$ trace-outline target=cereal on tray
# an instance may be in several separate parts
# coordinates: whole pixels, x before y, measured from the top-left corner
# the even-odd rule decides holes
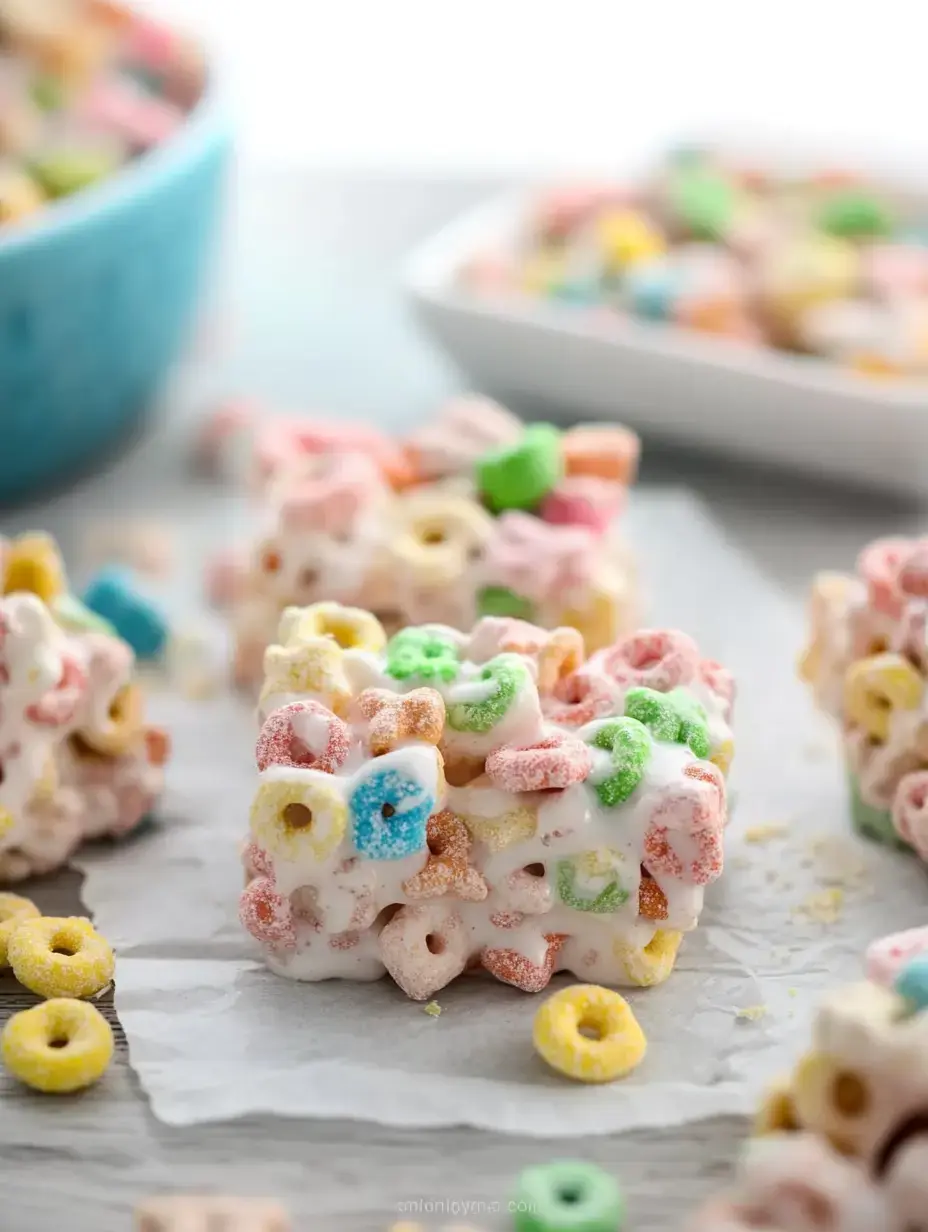
[[[260,682],[264,648],[273,641],[280,613],[287,607],[331,600],[376,612],[389,629],[435,622],[466,630],[481,616],[515,617],[549,628],[568,625],[579,629],[591,650],[611,644],[633,625],[635,586],[628,555],[617,537],[616,522],[636,472],[639,447],[636,435],[619,426],[579,427],[562,432],[545,423],[526,426],[498,405],[481,398],[457,398],[410,438],[398,443],[370,427],[319,420],[260,419],[240,403],[220,410],[205,429],[198,453],[212,469],[246,470],[260,508],[261,532],[243,551],[223,555],[212,564],[207,583],[213,601],[229,609],[235,644],[234,676],[242,685]]]
[[[58,868],[83,840],[128,833],[149,815],[161,793],[170,743],[165,732],[145,723],[143,697],[134,677],[133,651],[101,619],[68,594],[63,568],[54,541],[41,534],[0,542],[2,585],[0,612],[0,882],[14,881]]]
[[[678,631],[639,631],[586,657],[582,638],[572,628],[544,629],[513,617],[485,616],[467,633],[437,623],[405,628],[389,638],[370,616],[327,604],[283,612],[279,643],[268,648],[257,753],[260,782],[253,802],[239,915],[274,970],[293,979],[377,979],[387,972],[412,999],[426,1000],[460,974],[476,966],[525,991],[543,990],[556,970],[568,970],[589,983],[648,986],[670,975],[683,934],[697,926],[706,886],[721,874],[734,683],[722,665],[702,658],[693,640]]]

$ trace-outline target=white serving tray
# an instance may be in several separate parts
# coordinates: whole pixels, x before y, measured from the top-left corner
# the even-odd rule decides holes
[[[874,380],[848,373],[827,361],[747,346],[657,323],[600,315],[593,311],[516,294],[501,299],[467,291],[457,276],[469,259],[486,252],[506,251],[515,244],[528,201],[525,194],[489,202],[446,227],[412,256],[406,274],[406,286],[418,319],[479,391],[555,419],[622,421],[651,436],[874,488],[928,496],[928,382]]]

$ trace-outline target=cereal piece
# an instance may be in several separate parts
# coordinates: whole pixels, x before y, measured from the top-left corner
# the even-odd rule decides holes
[[[470,838],[464,822],[447,808],[428,819],[427,832],[428,859],[424,868],[403,883],[403,892],[412,900],[436,897],[446,893],[467,901],[482,901],[487,897],[488,887],[483,877],[470,863]]]
[[[347,725],[319,702],[308,700],[292,703],[275,711],[266,719],[257,742],[256,757],[258,770],[263,771],[272,765],[304,769],[314,769],[324,773],[334,774],[347,758],[350,746],[350,733]]]
[[[585,526],[601,536],[624,508],[625,492],[623,485],[596,475],[566,475],[544,499],[538,512],[543,520],[552,524]]]
[[[584,645],[582,635],[573,628],[557,627],[544,640],[538,652],[538,691],[543,696],[554,691],[560,682],[566,679],[579,669],[583,662],[584,654]]]
[[[293,947],[296,943],[296,935],[290,901],[277,891],[273,878],[268,876],[255,876],[247,883],[239,899],[239,917],[243,926],[249,934],[261,943],[274,947]]]
[[[251,811],[251,831],[255,842],[274,858],[293,863],[304,861],[321,862],[331,855],[344,836],[347,824],[347,811],[343,797],[330,776],[314,770],[267,771],[257,793]],[[268,777],[283,773],[286,777]]]
[[[825,232],[838,237],[856,239],[885,236],[891,232],[893,225],[891,212],[887,204],[871,194],[853,188],[830,195],[822,204],[817,218],[818,226]]]
[[[909,961],[928,952],[928,927],[919,927],[885,937],[871,944],[866,951],[866,971],[868,979],[884,987],[892,986],[898,974]]]
[[[585,779],[592,769],[592,759],[588,747],[576,737],[556,733],[530,746],[501,745],[486,760],[486,773],[495,786],[511,793],[559,789],[564,789]]]
[[[185,1195],[148,1199],[136,1209],[136,1232],[217,1232],[221,1228],[223,1232],[291,1232],[291,1223],[288,1213],[276,1202],[263,1199]]]
[[[445,717],[445,704],[441,694],[431,688],[420,688],[400,697],[385,690],[370,689],[361,693],[357,700],[358,711],[368,722],[368,739],[372,756],[379,757],[412,740],[437,746],[442,736]]]
[[[918,671],[901,655],[886,653],[859,660],[851,665],[845,677],[844,705],[848,718],[863,729],[873,740],[886,741],[890,731],[891,717],[894,711],[915,709],[920,703],[924,692],[924,684]]]
[[[65,591],[67,585],[63,566],[57,545],[52,537],[41,532],[31,532],[15,539],[6,545],[3,555],[3,595],[19,592],[27,592],[37,595],[46,605],[50,603]]]
[[[501,981],[512,985],[526,992],[540,992],[547,986],[552,976],[556,957],[563,944],[564,937],[558,934],[545,934],[541,940],[547,945],[540,962],[535,962],[515,948],[486,947],[481,953],[480,960],[483,967]]]
[[[618,993],[593,985],[572,985],[549,997],[536,1013],[533,1029],[533,1041],[536,1050],[549,1066],[569,1078],[584,1082],[610,1082],[626,1076],[642,1062],[646,1049],[646,1038],[626,1001]]]
[[[626,687],[644,687],[664,693],[691,682],[696,672],[699,661],[698,649],[692,639],[681,632],[669,630],[645,630],[630,635],[608,650],[597,652],[590,661],[590,669],[602,669],[609,678]]]
[[[608,808],[614,808],[627,800],[634,792],[642,781],[648,763],[652,755],[652,739],[646,727],[633,718],[623,718],[604,722],[596,731],[592,739],[593,746],[610,752],[614,770],[606,777],[594,782],[595,791],[601,803]]]
[[[332,602],[321,602],[302,609],[297,608],[287,609],[282,616],[279,636],[282,642],[297,645],[319,638],[329,639],[342,650],[352,649],[380,654],[386,644],[386,635],[381,624],[370,612]]]
[[[578,911],[599,914],[610,914],[619,910],[630,899],[630,890],[623,884],[624,858],[620,852],[610,849],[602,849],[557,862],[557,887],[559,900],[566,906]],[[578,881],[582,886],[582,892],[578,885]]]
[[[928,957],[923,953],[909,959],[896,976],[894,983],[894,989],[909,1005],[914,1013],[928,1009]]]
[[[109,622],[140,659],[156,659],[161,655],[167,643],[169,631],[167,620],[158,609],[140,590],[131,571],[112,566],[98,573],[85,590],[82,603]]]
[[[41,913],[34,903],[29,899],[10,893],[0,893],[0,968],[8,966],[7,948],[11,934],[22,920],[40,917]]]
[[[629,429],[615,425],[582,425],[569,429],[564,435],[562,441],[565,473],[568,477],[591,476],[629,487],[635,480],[640,452],[640,441],[637,435]]]
[[[906,775],[900,780],[893,797],[892,814],[892,821],[898,835],[915,850],[923,861],[928,861],[928,771],[917,771]]]
[[[524,663],[514,655],[504,654],[498,656],[485,665],[469,690],[478,694],[478,700],[456,700],[447,709],[447,722],[454,731],[483,734],[492,730],[502,721],[521,695],[534,691],[534,685]]]
[[[710,752],[710,743],[705,710],[692,696],[682,689],[675,689],[668,693],[659,693],[651,689],[638,687],[627,691],[625,702],[625,713],[627,717],[636,719],[649,729],[655,739],[659,740],[688,745],[697,758],[707,758]]]
[[[441,1015],[442,1011],[442,1007],[436,1001],[432,1001],[423,1007],[423,1011],[429,1016],[435,1018]]]
[[[437,803],[438,777],[437,753],[430,748],[412,746],[377,758],[357,775],[348,800],[352,823],[352,839],[355,847],[369,859],[378,860],[400,859],[423,849],[427,840],[427,822]]]
[[[108,709],[105,721],[101,724],[89,725],[80,729],[80,738],[88,747],[104,756],[116,757],[127,753],[143,734],[143,700],[141,691],[137,685],[127,685],[116,692]]]
[[[621,1232],[625,1224],[626,1214],[623,1194],[615,1179],[591,1163],[563,1161],[530,1168],[521,1172],[511,1206],[514,1213],[515,1232]]]
[[[379,944],[384,964],[396,983],[414,1000],[426,1001],[464,970],[468,957],[468,939],[459,915],[440,902],[405,906],[386,924],[380,935]]]
[[[530,510],[537,506],[549,491],[556,485],[561,473],[561,435],[556,428],[546,424],[534,424],[526,428],[519,441],[483,455],[476,463],[476,482],[484,500],[490,510],[497,513],[507,510]]]
[[[427,682],[451,683],[457,676],[460,669],[458,647],[450,638],[443,636],[437,631],[427,628],[406,628],[389,640],[386,650],[387,661],[386,670],[387,674],[397,680],[404,681],[415,678]]]
[[[537,811],[533,808],[523,806],[512,809],[498,815],[489,817],[471,813],[460,814],[467,828],[477,841],[481,842],[492,852],[498,852],[530,839],[535,835],[537,828]]]
[[[495,585],[482,587],[477,593],[476,610],[479,618],[513,618],[523,622],[531,622],[535,615],[535,604],[530,600],[517,594],[508,587]]]
[[[468,396],[453,398],[440,409],[437,418],[418,430],[410,437],[409,446],[419,473],[428,478],[439,478],[467,473],[481,455],[489,450],[510,444],[521,436],[523,429],[521,421],[496,403],[481,397]]]
[[[651,987],[666,980],[673,968],[682,938],[682,932],[669,930],[657,930],[649,944],[638,949],[618,942],[613,945],[613,953],[622,963],[627,978],[631,984],[643,987]]]
[[[646,870],[642,869],[641,878],[639,886],[639,914],[644,918],[658,921],[667,920],[669,913],[669,908],[667,898],[660,886]]]
[[[389,555],[399,573],[400,588],[408,584],[418,587],[431,589],[454,585],[462,579],[475,560],[479,559],[494,530],[491,517],[471,500],[443,493],[422,492],[409,495],[401,507],[403,522],[399,532],[389,547]]]
[[[542,695],[542,709],[547,720],[558,725],[572,727],[583,726],[616,710],[616,690],[605,676],[585,666],[555,683],[551,694]]]
[[[8,942],[8,961],[17,980],[31,991],[44,998],[69,997],[85,998],[94,996],[106,987],[112,979],[114,970],[113,952],[107,941],[95,931],[89,921],[79,918],[38,917],[25,919],[13,930]]]
[[[7,1069],[22,1082],[37,1090],[50,1093],[64,1093],[84,1089],[100,1079],[108,1067],[115,1049],[112,1030],[98,1010],[85,1002],[69,998],[57,997],[15,1014],[7,1021],[0,1036],[0,1054]]]
[[[606,264],[610,270],[623,271],[628,267],[660,255],[665,251],[666,245],[663,235],[645,215],[637,211],[626,209],[612,209],[601,213],[596,222],[596,236]]]

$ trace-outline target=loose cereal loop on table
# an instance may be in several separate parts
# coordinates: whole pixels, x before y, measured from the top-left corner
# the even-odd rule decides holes
[[[859,660],[849,667],[845,676],[844,705],[847,718],[865,731],[874,741],[886,741],[890,733],[892,714],[899,710],[913,710],[921,704],[925,689],[923,678],[907,659],[895,653],[886,653]]]
[[[348,800],[352,824],[352,840],[356,849],[372,860],[401,859],[426,847],[427,822],[436,804],[440,774],[439,754],[430,747],[420,746],[390,753],[376,759],[356,777]]]
[[[421,688],[404,695],[397,695],[386,690],[374,689],[365,690],[357,698],[357,710],[368,722],[368,741],[372,756],[379,757],[392,751],[408,741],[414,740],[437,746],[442,736],[445,718],[445,703],[440,693],[430,688]]]
[[[10,893],[0,893],[0,968],[8,966],[8,945],[11,934],[23,920],[40,917],[41,913],[36,905],[27,898]]]
[[[379,945],[383,962],[391,976],[409,997],[415,1000],[426,1000],[463,972],[467,964],[469,952],[468,936],[458,913],[444,904],[436,902],[403,906],[380,932]]]
[[[83,743],[95,752],[105,756],[116,757],[128,752],[143,734],[143,699],[141,689],[135,685],[127,685],[118,690],[109,708],[106,721],[102,725],[81,728],[78,734]]]
[[[894,795],[892,807],[892,821],[898,835],[915,850],[922,860],[928,861],[928,771],[917,771],[906,775],[900,780]]]
[[[610,1082],[626,1076],[640,1064],[646,1052],[646,1038],[627,1002],[616,992],[594,985],[575,985],[561,990],[546,1000],[536,1013],[533,1028],[533,1041],[536,1050],[549,1066],[567,1077],[584,1082]]]
[[[251,811],[251,827],[253,840],[273,858],[296,864],[301,861],[321,862],[333,853],[343,838],[347,827],[347,809],[343,796],[332,780],[315,771],[294,771],[287,771],[286,777],[266,779],[260,784]]]
[[[689,683],[695,676],[699,660],[698,648],[692,638],[682,632],[673,630],[644,630],[629,635],[614,646],[596,654],[591,662],[602,669],[613,680],[623,687],[642,686],[663,693]]]
[[[265,875],[256,877],[250,880],[241,894],[239,902],[239,916],[242,924],[248,933],[258,941],[273,947],[290,948],[296,944],[296,934],[290,901],[277,891],[273,878]]]
[[[542,713],[549,722],[570,727],[580,727],[614,712],[617,704],[615,688],[606,676],[590,669],[589,665],[585,665],[570,675],[556,682],[552,694],[541,696]]]
[[[0,1037],[0,1054],[7,1069],[22,1082],[34,1089],[49,1093],[65,1093],[83,1089],[97,1081],[106,1071],[113,1055],[114,1042],[111,1028],[98,1010],[85,1002],[69,998],[56,997],[13,1015],[6,1024]]]
[[[319,702],[312,700],[291,703],[273,712],[265,721],[257,742],[256,757],[258,770],[263,771],[272,765],[304,769],[314,769],[324,773],[334,774],[347,758],[350,746],[350,731],[345,723]]]
[[[587,778],[592,768],[592,757],[588,747],[580,740],[568,734],[556,733],[529,746],[504,745],[493,751],[486,760],[486,774],[495,786],[512,793],[564,789]]]
[[[448,808],[428,818],[427,831],[428,860],[424,868],[403,883],[403,892],[412,900],[441,896],[446,893],[467,901],[482,901],[487,897],[488,887],[482,875],[470,863],[471,840],[465,823]]]
[[[543,990],[551,980],[557,955],[566,938],[563,934],[546,933],[541,936],[547,947],[542,962],[534,962],[523,953],[513,948],[486,947],[481,953],[480,964],[500,981],[514,986],[525,992],[538,992]]]
[[[613,954],[621,963],[630,984],[642,987],[650,987],[661,983],[668,978],[674,966],[683,935],[680,931],[658,929],[649,943],[643,947],[634,947],[618,941],[613,944]]]
[[[38,917],[25,919],[13,930],[8,942],[8,961],[17,980],[32,992],[47,999],[62,997],[86,998],[94,996],[108,986],[113,977],[114,957],[109,943],[96,932],[89,920],[77,918]]]

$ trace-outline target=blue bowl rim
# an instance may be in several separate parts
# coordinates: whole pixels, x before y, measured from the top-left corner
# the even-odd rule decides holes
[[[183,126],[169,141],[148,151],[99,184],[91,186],[69,197],[45,203],[33,218],[18,225],[0,230],[0,261],[8,255],[23,254],[77,231],[89,220],[118,213],[123,207],[154,189],[182,176],[191,164],[218,146],[231,140],[231,125],[218,88],[211,72],[203,93],[189,114]]]

